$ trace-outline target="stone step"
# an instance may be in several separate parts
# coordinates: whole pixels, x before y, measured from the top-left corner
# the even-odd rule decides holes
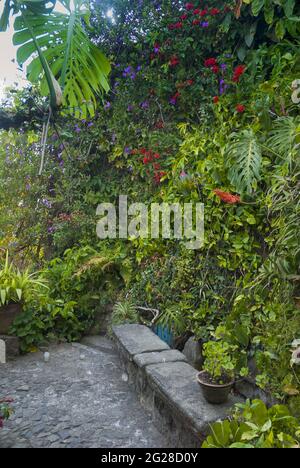
[[[126,325],[113,327],[113,337],[120,355],[122,363],[128,374],[130,383],[134,385],[143,406],[152,413],[154,422],[161,432],[168,433],[170,445],[176,448],[199,448],[202,442],[208,433],[210,424],[218,420],[226,418],[231,407],[242,400],[232,395],[227,403],[223,405],[212,405],[206,402],[203,396],[197,380],[198,371],[186,362],[186,357],[177,350],[171,350],[168,345],[161,340],[148,328],[142,325]]]

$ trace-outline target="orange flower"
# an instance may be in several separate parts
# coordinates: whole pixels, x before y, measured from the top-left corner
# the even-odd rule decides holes
[[[237,195],[234,195],[230,193],[221,191],[222,190],[217,189],[213,192],[224,202],[230,204],[236,204],[241,202],[241,197]]]

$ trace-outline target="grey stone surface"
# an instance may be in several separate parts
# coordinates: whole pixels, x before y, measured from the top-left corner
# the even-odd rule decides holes
[[[13,358],[19,355],[20,354],[19,349],[19,341],[18,337],[5,335],[0,335],[0,340],[4,340],[4,341],[6,344],[6,350],[7,358]]]
[[[86,345],[74,344],[76,345],[64,344],[49,347],[50,361],[46,364],[43,359],[43,353],[28,354],[6,364],[0,366],[0,397],[13,397],[15,413],[0,431],[0,448],[18,447],[85,448],[162,448],[168,446],[166,438],[154,427],[151,416],[142,408],[134,391],[122,378],[122,371],[117,353],[113,349],[110,342],[103,337],[96,342],[97,348],[90,348]],[[85,354],[85,360],[80,360],[80,354]]]
[[[247,378],[239,380],[235,384],[235,388],[237,392],[245,398],[253,400],[256,399],[260,399],[268,406],[272,406],[281,403],[269,394],[261,389],[256,385],[255,381]]]
[[[183,354],[173,350],[163,348],[167,346],[150,330],[136,325],[129,325],[114,328],[116,345],[120,355],[121,361],[129,377],[129,382],[133,384],[142,404],[152,415],[156,426],[167,438],[170,446],[178,448],[199,448],[209,429],[209,424],[218,420],[223,419],[227,416],[231,407],[241,399],[231,396],[227,404],[218,406],[207,403],[202,394],[197,378],[198,371],[187,363]]]
[[[179,418],[183,418],[193,431],[201,436],[206,434],[210,423],[226,417],[230,408],[240,400],[231,396],[227,404],[221,405],[212,405],[206,402],[202,394],[201,389],[197,381],[197,376],[198,372],[188,364],[183,362],[177,362],[155,365],[151,365],[146,368],[149,384],[159,395],[164,397],[173,412],[175,410]]]
[[[0,364],[5,364],[6,362],[6,344],[4,340],[0,339]]]
[[[166,350],[168,351],[144,353],[134,356],[134,361],[138,367],[143,368],[149,365],[170,362],[186,362],[186,358],[182,353],[177,350]]]
[[[157,336],[147,327],[143,325],[133,324],[124,324],[126,325],[117,326],[113,327],[114,338],[121,347],[128,353],[128,356],[132,361],[135,355],[150,352],[157,352],[166,350],[170,350],[170,347],[165,343]]]
[[[186,357],[188,362],[194,367],[198,370],[201,370],[203,364],[203,360],[202,347],[198,340],[195,340],[195,337],[191,337],[186,343],[184,348],[183,353]]]

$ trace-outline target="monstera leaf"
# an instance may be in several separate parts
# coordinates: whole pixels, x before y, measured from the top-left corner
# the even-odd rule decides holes
[[[17,53],[17,59],[19,64],[29,63],[27,69],[27,77],[32,83],[41,82],[41,90],[44,95],[48,95],[50,90],[51,107],[56,108],[62,105],[65,113],[70,112],[77,117],[83,118],[94,115],[97,103],[96,96],[104,91],[109,91],[108,77],[110,70],[110,64],[106,58],[101,52],[90,40],[86,31],[89,21],[89,10],[86,2],[81,0],[74,0],[71,5],[70,0],[61,0],[60,3],[65,7],[66,13],[54,11],[55,1],[50,2],[37,0],[29,0],[25,2],[16,2],[16,8],[13,13],[19,12],[14,24],[15,33],[13,39],[14,45],[19,46]],[[8,23],[9,13],[14,2],[10,1],[5,4],[6,10],[3,22],[4,27]]]
[[[229,175],[230,181],[236,188],[238,192],[243,193],[241,192],[251,193],[255,184],[259,181],[261,176],[260,172],[262,160],[262,154],[261,149],[253,130],[244,130],[239,134],[235,135],[228,149],[229,161],[230,166]]]

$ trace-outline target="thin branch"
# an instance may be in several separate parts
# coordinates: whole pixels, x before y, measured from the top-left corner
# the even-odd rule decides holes
[[[43,126],[42,145],[42,152],[40,168],[39,173],[38,175],[41,176],[44,168],[45,158],[46,147],[49,129],[52,112],[51,107],[49,109],[49,113],[46,126],[45,127],[45,123]]]

